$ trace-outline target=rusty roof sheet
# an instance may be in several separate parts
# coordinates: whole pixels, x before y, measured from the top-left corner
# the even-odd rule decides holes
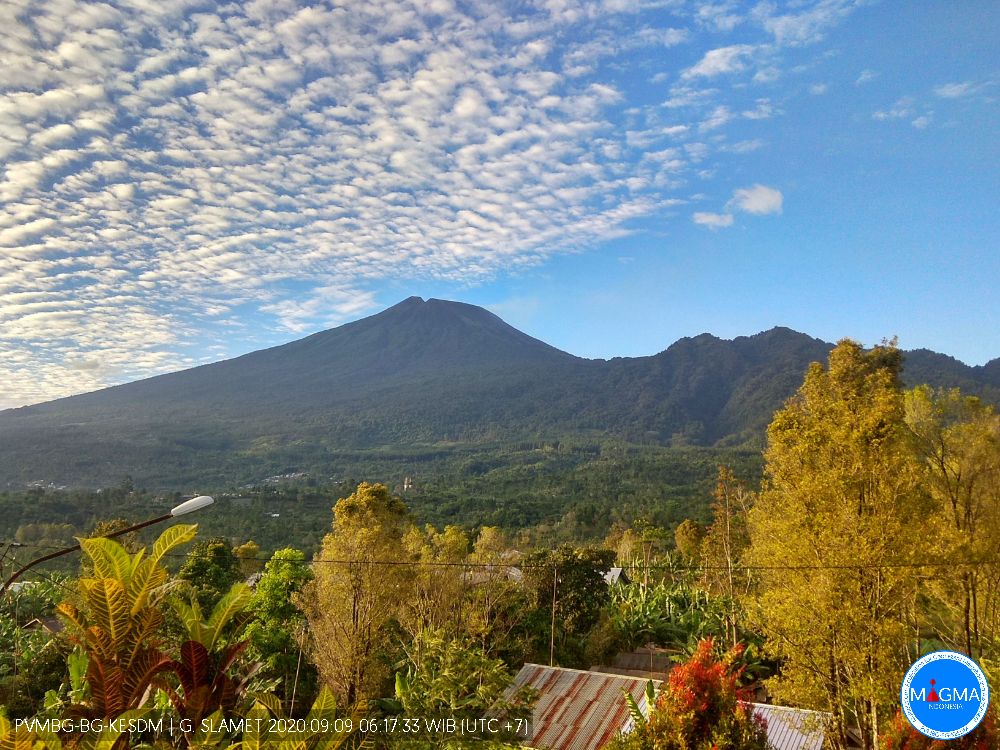
[[[529,664],[525,664],[515,678],[516,685],[529,684],[539,692],[533,715],[533,737],[525,743],[531,747],[555,750],[598,750],[620,732],[630,717],[622,690],[628,690],[638,703],[644,703],[646,679]]]
[[[644,695],[648,679],[531,664],[525,664],[514,679],[517,686],[529,684],[539,692],[533,713],[532,738],[523,744],[530,747],[548,750],[599,750],[619,732],[632,730],[632,723],[622,691],[627,690],[635,699],[643,713],[649,715]],[[767,723],[768,744],[774,750],[821,750],[824,738],[823,725],[828,716],[818,712],[764,704],[752,703],[754,714],[763,717]]]

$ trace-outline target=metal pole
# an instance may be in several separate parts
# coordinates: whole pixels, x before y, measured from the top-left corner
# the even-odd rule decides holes
[[[19,569],[5,582],[0,590],[0,598],[4,595],[10,586],[24,573],[33,567],[43,562],[80,550],[82,546],[79,544],[51,553],[35,559]],[[162,516],[107,534],[102,538],[113,538],[174,518],[172,512]]]
[[[551,611],[550,644],[550,662],[549,667],[554,666],[555,625],[556,611],[557,583],[557,566],[553,566],[553,587]]]
[[[289,709],[289,717],[293,717],[297,690],[303,653],[303,644],[305,636],[305,625],[303,624],[300,628],[298,641],[299,649],[296,670],[292,690],[291,701]]]

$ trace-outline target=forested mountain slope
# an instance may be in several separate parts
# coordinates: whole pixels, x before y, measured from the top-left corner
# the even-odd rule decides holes
[[[592,361],[562,352],[511,327],[490,312],[468,304],[412,297],[378,314],[277,347],[225,361],[37,405],[0,412],[0,486],[14,487],[37,481],[80,486],[109,485],[127,474],[149,487],[180,487],[196,480],[207,486],[252,480],[276,471],[330,471],[358,451],[480,445],[615,439],[633,443],[717,446],[759,445],[769,417],[798,386],[810,361],[824,360],[832,345],[783,327],[729,341],[706,334],[678,341],[657,355]],[[921,350],[907,354],[907,382],[954,386],[996,401],[1000,390],[1000,361],[973,368],[944,355]]]

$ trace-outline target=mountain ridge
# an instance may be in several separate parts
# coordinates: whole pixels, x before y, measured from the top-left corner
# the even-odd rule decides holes
[[[769,417],[799,385],[808,363],[823,360],[834,345],[784,327],[727,340],[707,333],[680,339],[655,355],[601,359],[577,357],[519,331],[488,310],[464,303],[411,297],[376,314],[281,345],[224,360],[87,393],[0,412],[0,487],[40,481],[89,486],[115,481],[126,474],[153,486],[175,486],[184,477],[203,477],[212,482],[237,482],[265,467],[306,466],[317,472],[338,464],[345,452],[441,444],[480,444],[509,441],[610,438],[635,443],[713,446],[759,445]],[[919,350],[906,353],[906,382],[958,387],[993,401],[1000,400],[1000,362],[971,367],[943,354]]]

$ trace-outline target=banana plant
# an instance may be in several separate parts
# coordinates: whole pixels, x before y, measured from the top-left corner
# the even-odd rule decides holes
[[[141,705],[156,677],[170,668],[171,658],[159,648],[158,632],[164,621],[161,605],[170,587],[168,572],[160,562],[170,551],[194,538],[197,527],[193,525],[176,525],[165,530],[155,542],[148,556],[144,548],[131,556],[118,541],[106,538],[80,539],[81,547],[93,564],[93,577],[80,579],[79,584],[83,607],[64,601],[56,610],[70,625],[72,639],[88,656],[86,679],[89,691],[83,700],[70,706],[70,714],[98,718],[114,718]]]
[[[623,688],[622,690],[627,707],[634,724],[637,728],[646,726],[648,722],[648,715],[644,714],[634,697],[629,691]],[[652,680],[648,680],[645,687],[645,700],[648,712],[652,712],[655,706],[656,692],[654,684]]]
[[[712,597],[708,593],[685,584],[671,584],[663,582],[650,586],[637,583],[614,587],[610,593],[609,616],[624,641],[631,646],[649,642],[686,652],[693,650],[700,639],[723,633],[725,611],[724,602]]]

